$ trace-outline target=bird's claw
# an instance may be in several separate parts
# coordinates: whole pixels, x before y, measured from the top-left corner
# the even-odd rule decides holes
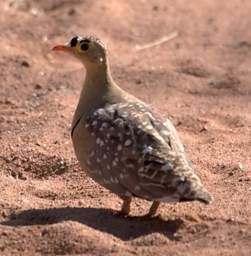
[[[130,217],[129,213],[127,212],[122,211],[120,210],[121,211],[115,210],[113,210],[112,213],[114,216],[124,217],[125,218]]]

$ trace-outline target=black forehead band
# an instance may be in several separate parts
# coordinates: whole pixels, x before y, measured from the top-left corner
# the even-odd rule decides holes
[[[105,46],[102,41],[92,36],[87,37],[83,37],[75,36],[77,37],[73,37],[70,42],[71,43],[69,43],[71,47],[75,47],[77,44],[78,43],[85,43],[89,44],[91,42],[96,42],[102,46],[105,47]]]
[[[77,37],[73,37],[70,42],[70,46],[73,47],[75,47],[78,42],[78,37],[76,36]]]

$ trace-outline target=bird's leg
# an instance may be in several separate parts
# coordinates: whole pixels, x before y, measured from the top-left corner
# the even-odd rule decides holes
[[[115,215],[118,215],[126,217],[129,216],[130,210],[130,206],[132,199],[133,198],[125,196],[120,198],[123,200],[122,206],[120,211],[114,212]]]
[[[123,202],[121,209],[120,214],[124,216],[128,216],[130,212],[130,206],[132,199],[131,197],[124,197],[122,198]]]
[[[151,206],[147,215],[149,217],[153,217],[155,215],[160,204],[160,202],[158,201],[153,201],[152,205]]]

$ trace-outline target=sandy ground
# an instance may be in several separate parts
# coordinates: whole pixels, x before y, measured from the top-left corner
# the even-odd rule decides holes
[[[91,255],[171,255],[183,256],[210,255],[251,255],[251,142],[250,138],[251,130],[251,1],[235,0],[222,1],[214,0],[193,1],[177,0],[147,0],[110,1],[74,0],[70,1],[0,0],[0,146],[0,255],[68,255],[72,254]],[[72,59],[62,54],[54,54],[50,50],[55,43],[63,43],[73,36],[93,34],[103,39],[108,45],[114,79],[125,89],[152,105],[173,121],[185,145],[187,152],[202,180],[215,199],[213,204],[205,206],[195,202],[160,206],[160,217],[153,219],[142,217],[149,209],[149,201],[134,200],[132,214],[137,217],[124,218],[112,215],[111,209],[119,209],[121,202],[116,196],[91,181],[79,167],[73,152],[70,136],[70,124],[84,77],[84,69]],[[174,31],[180,33],[173,41],[145,50],[137,51],[135,46],[147,44]]]

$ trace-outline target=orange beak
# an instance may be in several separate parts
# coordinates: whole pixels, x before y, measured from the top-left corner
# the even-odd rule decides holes
[[[57,45],[53,47],[52,50],[55,51],[67,51],[71,48],[69,46],[63,45]]]

